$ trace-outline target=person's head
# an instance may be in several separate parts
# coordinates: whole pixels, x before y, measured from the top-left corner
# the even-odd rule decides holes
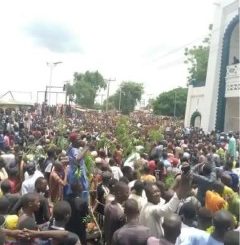
[[[187,174],[190,170],[191,169],[189,163],[187,162],[183,162],[182,166],[181,167],[181,171],[185,174]]]
[[[1,197],[0,200],[0,214],[3,215],[7,214],[9,209],[10,202],[9,202],[8,198],[4,197]]]
[[[55,149],[51,148],[50,147],[47,151],[48,158],[53,159],[55,158],[56,154],[55,153]]]
[[[175,244],[177,237],[180,235],[181,231],[181,219],[179,215],[175,214],[170,214],[164,218],[164,221],[162,226],[164,231],[164,235],[165,239]]]
[[[232,132],[231,132],[228,134],[228,135],[230,139],[233,135]]]
[[[122,203],[126,201],[128,199],[129,195],[129,188],[127,184],[123,182],[119,181],[120,182],[116,183],[115,188],[115,200],[120,203]]]
[[[148,165],[144,165],[143,170],[143,174],[147,175],[151,173],[150,168],[149,169]]]
[[[10,167],[12,168],[8,168],[7,171],[9,178],[16,178],[18,175],[18,168],[16,167]]]
[[[157,164],[157,169],[159,170],[163,170],[164,168],[164,163],[162,161],[158,161]]]
[[[7,180],[3,180],[1,184],[1,190],[3,194],[4,195],[11,192],[11,186],[9,180],[5,179]]]
[[[123,176],[126,177],[130,182],[132,180],[133,172],[132,168],[128,166],[124,166],[122,169]]]
[[[47,189],[47,184],[48,186],[47,180],[43,177],[39,177],[35,182],[35,188],[36,192],[41,193],[45,193]]]
[[[109,165],[111,166],[115,166],[116,164],[114,160],[115,159],[110,158],[112,159],[109,159]]]
[[[133,190],[135,190],[136,195],[141,196],[142,196],[143,188],[144,190],[144,185],[142,181],[138,180],[136,180],[135,184],[134,182]]]
[[[125,202],[124,207],[124,212],[127,218],[127,220],[128,222],[133,219],[137,218],[139,215],[139,210],[137,201],[133,199],[129,199]]]
[[[193,203],[191,202],[188,202],[184,203],[179,212],[179,216],[180,215],[182,216],[182,220],[184,224],[191,226],[193,225],[191,224],[195,221],[196,217],[196,209]]]
[[[168,157],[168,155],[166,151],[165,150],[162,154],[163,161],[164,159],[165,161]]]
[[[239,245],[240,243],[240,235],[238,231],[230,231],[226,232],[226,233],[224,237],[224,245]]]
[[[132,174],[132,180],[137,180],[138,178],[138,173],[139,175],[138,171],[134,170]]]
[[[225,185],[229,187],[232,187],[232,179],[230,175],[225,173],[223,174],[222,174],[221,178],[221,182]]]
[[[210,175],[212,171],[212,165],[210,163],[206,163],[205,165],[204,163],[203,170],[203,175],[206,176]]]
[[[161,193],[157,185],[153,183],[147,183],[145,186],[145,190],[148,202],[150,202],[156,205],[157,204],[160,202]]]
[[[217,236],[222,237],[224,237],[224,234],[228,231],[232,230],[234,227],[233,217],[231,213],[226,210],[221,210],[219,211],[218,211],[214,214],[213,219],[214,232]]]
[[[22,199],[22,204],[23,210],[27,211],[28,212],[32,212],[32,213],[38,210],[40,206],[40,202],[39,195],[36,193],[28,193],[24,195],[23,194],[21,201]]]
[[[61,172],[65,169],[64,168],[61,162],[57,160],[56,162],[55,160],[54,167],[54,168],[56,172]]]
[[[233,161],[232,160],[228,160],[227,162],[226,160],[225,169],[226,170],[231,171],[233,167]]]
[[[53,218],[55,219],[56,223],[60,224],[64,226],[69,220],[71,216],[71,207],[69,203],[65,201],[59,201],[54,205],[53,210]]]
[[[198,228],[202,230],[206,230],[208,228],[212,225],[212,212],[208,209],[204,207],[201,207],[198,211]]]
[[[119,181],[113,178],[109,181],[109,187],[108,185],[111,194],[115,194],[115,186],[118,182]]]
[[[29,175],[33,175],[34,174],[36,170],[36,166],[35,162],[31,161],[27,163],[26,170]]]
[[[217,181],[215,181],[212,186],[213,191],[217,192],[219,195],[222,195],[224,190],[224,186],[221,182]]]
[[[112,176],[111,172],[107,171],[104,171],[102,174],[102,183],[107,186],[109,185],[109,182],[112,177]]]
[[[71,189],[74,194],[81,194],[82,192],[82,185],[77,181],[71,184]]]
[[[99,157],[103,159],[107,158],[106,157],[106,154],[104,150],[100,150],[98,153]]]
[[[70,142],[71,142],[73,147],[78,148],[80,147],[80,140],[78,134],[76,132],[72,132],[71,134],[70,132],[69,138]]]
[[[128,185],[129,183],[129,179],[126,177],[124,176],[120,178],[119,181],[123,182]]]

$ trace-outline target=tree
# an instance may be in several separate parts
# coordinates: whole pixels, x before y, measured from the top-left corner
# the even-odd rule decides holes
[[[71,92],[74,91],[75,98],[75,102],[80,105],[84,107],[91,108],[93,109],[96,96],[99,90],[103,88],[104,90],[106,87],[106,83],[103,77],[98,71],[94,72],[93,72],[88,71],[83,74],[84,73],[74,73],[74,78],[72,87],[70,90]]]
[[[68,97],[68,103],[70,103],[71,100],[72,102],[74,95],[74,86],[70,84],[70,81],[66,81],[64,87],[64,89],[62,90],[66,91],[66,96],[67,96],[66,100]],[[67,104],[67,101],[65,101],[66,102]]]
[[[180,117],[184,117],[187,98],[187,88],[184,88],[180,87],[175,89],[174,89],[167,92],[164,92],[159,95],[153,103],[153,109],[154,113],[159,115],[166,116],[174,116],[174,103],[175,105],[175,116]],[[175,103],[176,100],[176,105]]]
[[[189,76],[187,77],[188,81],[188,85],[191,84],[195,86],[204,86],[205,84],[206,79],[208,62],[209,54],[210,39],[211,37],[212,25],[210,25],[209,28],[210,33],[209,34],[202,42],[202,44],[198,46],[194,46],[190,49],[186,48],[185,51],[184,55],[186,56],[186,60],[183,62],[188,65],[188,70]]]
[[[119,102],[120,104],[120,110],[122,113],[127,115],[128,114],[133,111],[138,101],[139,102],[141,99],[141,97],[144,91],[143,85],[141,83],[131,82],[133,81],[130,81],[126,82],[122,82],[120,86],[114,95],[110,96],[108,101],[109,105],[113,105],[115,109],[119,110]]]

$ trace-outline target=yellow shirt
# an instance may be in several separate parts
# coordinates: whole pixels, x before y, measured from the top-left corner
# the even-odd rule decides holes
[[[141,181],[144,182],[152,182],[152,183],[156,182],[156,177],[152,175],[148,174],[149,175],[145,175],[141,176]]]
[[[227,208],[228,206],[227,202],[216,192],[212,191],[208,191],[206,192],[205,201],[205,207],[210,210],[210,211],[215,212],[219,210]]]
[[[16,215],[7,215],[5,218],[4,228],[5,227],[7,229],[13,230],[17,229],[18,220],[18,216]]]
[[[225,201],[228,201],[232,199],[236,193],[229,187],[225,185],[224,188],[223,193],[223,197]]]
[[[11,230],[15,230],[17,229],[18,219],[19,217],[16,215],[6,215],[5,218],[4,228]],[[15,239],[11,237],[6,237],[6,241],[11,242],[15,241]]]

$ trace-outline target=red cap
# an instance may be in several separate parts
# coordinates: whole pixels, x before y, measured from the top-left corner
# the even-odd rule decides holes
[[[152,160],[148,162],[148,166],[151,171],[154,172],[156,169],[156,165],[154,160]]]
[[[76,142],[78,137],[77,133],[73,132],[72,132],[69,137],[69,140],[72,142]]]
[[[179,160],[176,158],[172,158],[171,160],[171,164],[175,167],[179,164]]]

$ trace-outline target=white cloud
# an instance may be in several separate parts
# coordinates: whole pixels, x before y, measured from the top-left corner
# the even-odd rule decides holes
[[[1,90],[17,89],[26,90],[43,90],[49,80],[49,69],[46,65],[46,61],[63,61],[62,65],[57,66],[53,73],[54,84],[62,85],[63,81],[71,79],[74,71],[83,72],[87,70],[98,70],[106,77],[112,77],[118,80],[110,85],[112,94],[122,80],[132,80],[144,83],[146,93],[157,95],[162,91],[176,87],[186,85],[186,67],[183,63],[183,47],[192,41],[199,42],[208,32],[208,26],[212,21],[214,11],[213,0],[187,0],[183,1],[175,0],[170,1],[148,0],[93,0],[59,1],[55,0],[47,1],[15,0],[17,1],[2,1],[0,5],[0,26],[1,30],[0,61],[0,68]],[[30,27],[31,32],[26,33],[26,27]]]

